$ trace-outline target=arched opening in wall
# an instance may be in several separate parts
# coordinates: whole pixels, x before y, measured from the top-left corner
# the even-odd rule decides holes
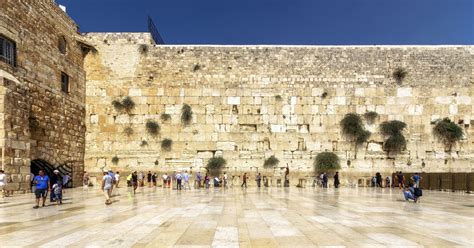
[[[65,36],[61,35],[60,37],[59,35],[58,42],[58,48],[59,50],[62,54],[66,54],[67,50],[67,42]]]
[[[70,176],[67,184],[66,187],[71,187],[72,185],[72,178],[71,176],[73,172],[72,167],[73,166],[67,165],[61,165],[56,167],[48,162],[42,159],[36,159],[31,161],[30,170],[33,175],[38,175],[40,170],[43,170],[50,178],[53,174],[53,170],[58,170],[61,177],[64,178],[65,174],[66,175]]]

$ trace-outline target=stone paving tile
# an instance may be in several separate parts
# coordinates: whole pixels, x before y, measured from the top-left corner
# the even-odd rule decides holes
[[[398,189],[349,188],[337,189],[298,189],[294,188],[246,189],[236,188],[224,190],[220,189],[205,189],[180,192],[167,189],[142,188],[135,196],[126,188],[118,189],[112,205],[106,207],[100,190],[78,188],[66,191],[64,205],[60,206],[52,205],[38,209],[32,209],[34,199],[32,194],[20,195],[0,199],[0,247],[283,247],[474,247],[474,221],[473,196],[468,194],[426,191],[421,202],[417,204],[404,202]]]

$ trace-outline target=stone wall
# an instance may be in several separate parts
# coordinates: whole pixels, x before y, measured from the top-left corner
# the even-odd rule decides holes
[[[105,167],[123,171],[140,170],[171,171],[184,168],[202,169],[209,157],[221,155],[228,160],[227,170],[232,174],[262,169],[264,159],[274,154],[280,161],[279,167],[290,165],[290,171],[311,174],[313,158],[321,151],[334,151],[341,157],[344,174],[365,175],[379,171],[387,173],[395,170],[432,172],[437,171],[463,172],[472,170],[474,160],[473,127],[474,123],[473,46],[219,46],[153,45],[148,34],[118,33],[89,33],[86,38],[97,48],[97,53],[90,53],[85,60],[87,79],[87,124],[85,165],[88,171],[96,172]],[[365,126],[373,133],[369,142],[360,148],[355,159],[353,146],[341,134],[339,122],[347,112],[363,113],[374,110],[381,116],[375,124]],[[405,135],[408,141],[407,150],[393,159],[387,159],[382,147],[383,139],[378,131],[378,125],[385,120],[403,120],[408,126]],[[445,153],[443,147],[432,135],[433,121],[447,116],[462,126],[467,136],[459,143],[451,154]],[[117,112],[110,102],[130,96],[137,105],[131,114]],[[189,104],[194,112],[192,124],[186,127],[179,122],[182,104]],[[160,122],[161,131],[157,138],[146,133],[145,122],[150,119]],[[408,71],[408,77],[399,85],[392,78],[393,71],[400,66]],[[161,151],[160,142],[165,138],[173,139],[171,152]],[[163,122],[159,116],[164,113],[171,115],[171,120]],[[133,134],[127,136],[123,131],[128,127],[133,128]],[[115,156],[119,158],[118,164],[113,164],[110,159]],[[422,169],[422,158],[426,165]]]
[[[0,34],[14,41],[17,48],[17,66],[12,66],[0,61],[1,102],[2,126],[0,134],[3,151],[2,166],[11,177],[13,181],[10,185],[13,190],[25,190],[29,188],[30,162],[36,159],[42,159],[55,166],[67,164],[73,168],[73,179],[76,185],[80,183],[83,166],[85,135],[85,74],[83,68],[83,50],[78,42],[80,36],[77,32],[77,25],[51,0],[20,1],[14,0],[0,1]],[[67,73],[70,79],[69,93],[61,92],[61,72]],[[66,40],[67,48],[64,54],[59,51],[58,43],[61,36]]]

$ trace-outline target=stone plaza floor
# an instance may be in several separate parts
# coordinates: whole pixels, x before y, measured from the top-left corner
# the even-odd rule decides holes
[[[53,205],[34,210],[34,194],[21,195],[0,199],[0,247],[65,247],[270,247],[322,247],[326,246],[357,247],[458,247],[474,247],[474,197],[468,194],[426,191],[420,203],[405,202],[399,189],[352,188],[330,189],[270,188],[264,189],[235,187],[230,189],[204,189],[179,192],[175,190],[156,188],[141,188],[134,197],[130,192],[130,188],[120,188],[117,196],[113,197],[114,204],[106,207],[102,192],[94,188],[85,189],[79,188],[66,190],[64,204],[60,206]]]

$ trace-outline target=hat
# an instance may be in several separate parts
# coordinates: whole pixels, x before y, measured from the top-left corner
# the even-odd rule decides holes
[[[108,171],[109,170],[105,169],[102,171],[107,173]]]
[[[59,173],[59,171],[57,170],[52,171],[55,173]]]

